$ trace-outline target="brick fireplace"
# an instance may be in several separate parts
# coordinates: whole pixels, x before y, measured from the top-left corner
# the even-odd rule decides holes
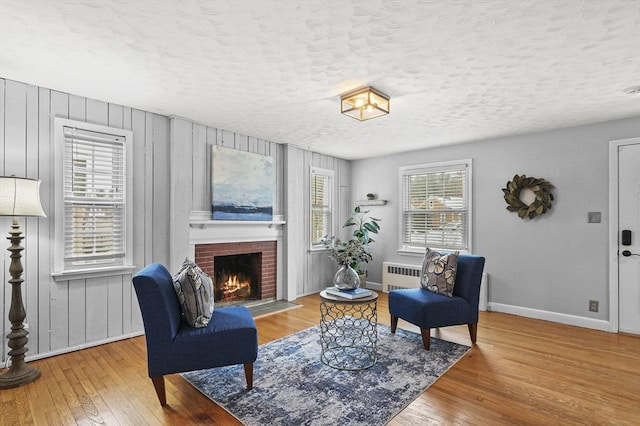
[[[193,259],[213,278],[215,273],[215,257],[258,253],[259,260],[242,263],[243,267],[248,264],[252,267],[255,262],[259,267],[260,271],[258,278],[259,293],[255,298],[266,300],[272,299],[281,300],[294,300],[296,296],[295,286],[289,288],[286,283],[284,231],[285,222],[281,216],[274,216],[274,221],[233,221],[211,220],[211,211],[194,211],[190,211],[189,247],[188,256]],[[183,254],[177,252],[172,258],[180,262],[184,259]]]
[[[255,255],[249,263],[256,268],[256,273],[251,272],[246,275],[254,277],[256,289],[252,289],[248,298],[253,299],[270,299],[276,297],[277,275],[277,241],[252,241],[246,242],[212,243],[195,244],[195,261],[215,282],[216,276],[216,256],[219,263],[226,262],[232,256],[237,256],[241,261],[235,263],[247,266],[247,262],[242,260],[246,255]],[[219,277],[221,271],[217,271]],[[219,298],[215,298],[217,303]]]

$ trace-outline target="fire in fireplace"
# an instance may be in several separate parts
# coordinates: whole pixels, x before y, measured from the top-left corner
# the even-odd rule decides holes
[[[216,302],[227,302],[260,299],[260,269],[261,253],[244,254],[219,256],[214,256],[214,290]]]
[[[242,255],[253,254],[258,257],[250,261],[244,260],[240,261],[240,265],[232,263],[233,270],[242,274],[238,280],[249,280],[254,287],[250,292],[250,297],[256,300],[275,299],[277,282],[277,241],[250,241],[248,242],[213,243],[195,244],[195,262],[212,278],[215,287],[217,281],[222,280],[228,280],[219,275],[230,274],[230,266],[225,264],[225,257],[233,255]],[[224,298],[224,291],[220,294],[219,289],[215,295],[217,304]],[[238,304],[249,303],[241,300],[237,302],[232,301],[223,303]],[[257,265],[257,272],[247,273],[250,268],[252,272]],[[222,272],[217,272],[218,268]]]

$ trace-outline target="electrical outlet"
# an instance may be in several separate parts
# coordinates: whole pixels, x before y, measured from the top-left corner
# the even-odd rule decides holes
[[[598,312],[598,306],[599,302],[595,300],[590,300],[589,303],[589,311],[594,312]]]
[[[588,223],[601,223],[601,212],[588,212]]]

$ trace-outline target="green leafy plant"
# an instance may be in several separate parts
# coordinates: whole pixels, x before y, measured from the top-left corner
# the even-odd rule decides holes
[[[368,216],[369,210],[362,211],[360,206],[356,206],[353,212],[343,225],[343,228],[349,228],[353,227],[352,238],[345,242],[334,236],[330,237],[325,237],[322,241],[325,247],[330,250],[329,257],[335,260],[340,264],[346,264],[353,268],[360,274],[364,273],[363,265],[372,260],[370,244],[375,241],[372,237],[373,234],[378,234],[380,230],[379,219]]]

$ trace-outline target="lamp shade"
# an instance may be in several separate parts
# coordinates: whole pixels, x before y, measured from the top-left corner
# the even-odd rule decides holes
[[[12,176],[0,176],[0,216],[37,216],[46,217],[41,205],[39,193],[40,180],[34,179],[23,178]]]

